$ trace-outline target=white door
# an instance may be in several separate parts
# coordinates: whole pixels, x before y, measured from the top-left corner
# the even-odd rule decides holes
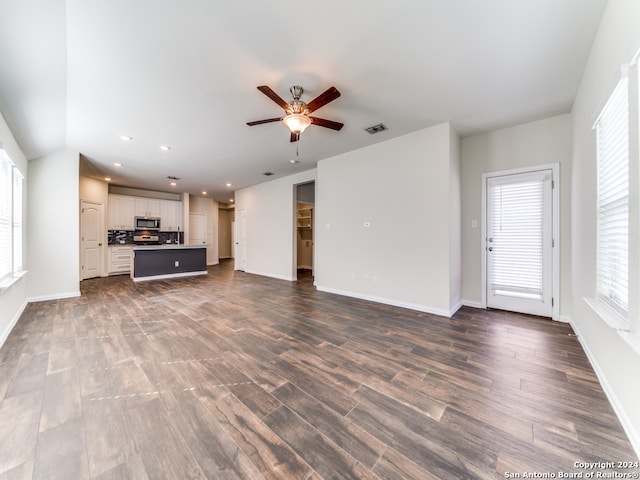
[[[240,209],[236,211],[235,228],[236,226],[235,237],[235,270],[245,271],[246,267],[246,209]]]
[[[206,245],[206,215],[199,213],[191,213],[189,216],[189,245]]]
[[[103,205],[85,201],[81,201],[81,279],[86,279],[102,276],[103,242]]]
[[[552,170],[541,170],[530,172],[490,177],[486,179],[486,239],[487,307],[551,317],[553,313],[553,267]]]

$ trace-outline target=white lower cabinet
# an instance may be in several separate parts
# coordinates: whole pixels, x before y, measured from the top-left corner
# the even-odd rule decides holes
[[[132,261],[132,247],[119,245],[120,246],[109,246],[109,274],[121,274],[130,273]]]

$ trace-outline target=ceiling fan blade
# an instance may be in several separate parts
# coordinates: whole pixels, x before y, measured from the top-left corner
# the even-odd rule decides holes
[[[290,138],[290,142],[295,142],[299,141],[300,134],[295,132],[291,132]]]
[[[275,92],[269,87],[264,85],[256,87],[259,90],[282,108],[285,109],[290,105],[286,102]]]
[[[265,119],[256,121],[248,122],[247,121],[247,125],[252,126],[258,125],[266,123],[274,122],[279,121],[283,118],[281,117],[277,117],[275,118]]]
[[[312,121],[312,124],[339,131],[344,125],[342,123],[316,117],[311,116],[309,117]]]
[[[320,108],[330,102],[334,100],[340,96],[340,92],[336,88],[332,86],[324,92],[307,104],[308,114]]]

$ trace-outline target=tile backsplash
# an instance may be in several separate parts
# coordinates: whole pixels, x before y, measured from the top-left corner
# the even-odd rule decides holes
[[[127,244],[133,244],[133,239],[134,233],[133,231],[113,230],[108,230],[108,245]]]
[[[130,244],[134,244],[133,238],[135,233],[134,231],[116,230],[108,230],[108,245]],[[160,244],[184,244],[184,232],[157,232]]]

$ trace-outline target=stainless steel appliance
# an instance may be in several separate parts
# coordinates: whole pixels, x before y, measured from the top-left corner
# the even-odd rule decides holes
[[[160,218],[154,217],[135,217],[135,230],[160,230]]]
[[[142,245],[153,245],[160,244],[159,237],[158,235],[153,235],[146,232],[136,232],[133,238],[135,244]]]

